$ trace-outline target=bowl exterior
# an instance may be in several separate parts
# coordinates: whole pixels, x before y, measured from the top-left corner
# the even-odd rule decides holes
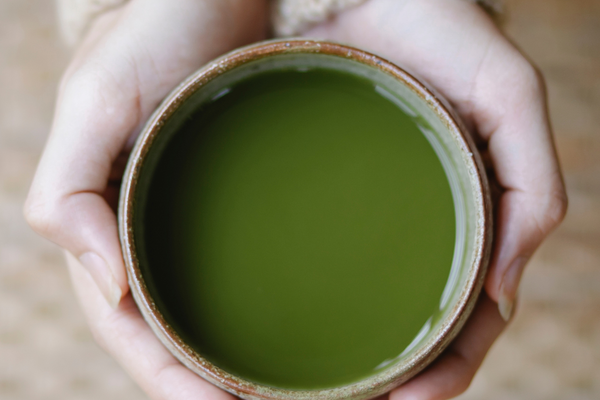
[[[229,53],[211,62],[193,74],[177,87],[161,104],[150,119],[140,135],[132,151],[123,180],[119,210],[119,231],[131,292],[144,318],[160,340],[179,361],[211,383],[241,398],[255,400],[261,399],[320,400],[349,399],[357,400],[374,398],[391,390],[416,375],[437,358],[457,335],[470,315],[479,297],[489,261],[492,247],[492,211],[489,188],[483,164],[471,137],[458,116],[440,95],[394,64],[373,54],[348,46],[334,43],[310,40],[278,40],[258,43]],[[133,227],[134,197],[140,170],[151,145],[167,119],[194,93],[214,78],[241,65],[267,57],[295,53],[317,53],[349,59],[377,69],[399,80],[425,101],[441,120],[458,142],[462,156],[471,171],[472,195],[476,198],[477,208],[476,254],[465,286],[460,293],[460,297],[437,336],[408,360],[361,381],[342,387],[315,391],[286,390],[253,383],[232,375],[212,364],[185,343],[163,317],[149,293],[140,269],[135,247]]]

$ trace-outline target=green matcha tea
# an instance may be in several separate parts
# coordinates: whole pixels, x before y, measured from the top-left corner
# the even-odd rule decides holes
[[[451,267],[455,242],[455,215],[451,189],[438,157],[413,120],[368,80],[348,73],[316,68],[303,71],[290,69],[258,73],[216,93],[212,100],[195,111],[161,150],[159,160],[141,170],[141,177],[150,183],[137,191],[138,205],[134,216],[135,242],[148,288],[167,321],[191,347],[218,367],[251,381],[280,388],[307,389],[338,387],[377,373],[405,350],[431,316],[436,313]]]

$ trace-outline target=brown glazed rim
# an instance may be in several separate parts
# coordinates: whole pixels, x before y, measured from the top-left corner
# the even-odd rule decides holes
[[[193,74],[176,88],[156,110],[141,133],[132,151],[124,176],[119,209],[119,226],[122,248],[130,286],[134,298],[144,318],[161,341],[179,361],[211,383],[240,397],[248,399],[356,399],[366,399],[378,396],[405,382],[429,365],[450,343],[458,333],[471,313],[479,297],[491,251],[492,237],[492,223],[490,193],[484,168],[474,143],[461,121],[442,98],[405,71],[387,60],[361,50],[344,45],[321,41],[292,39],[262,42],[229,53],[211,62]],[[323,54],[352,60],[377,69],[396,78],[424,100],[451,132],[461,151],[463,160],[467,164],[476,205],[476,227],[473,263],[468,274],[466,285],[462,289],[458,301],[432,337],[409,358],[360,381],[345,386],[320,390],[290,390],[275,388],[245,380],[230,374],[209,362],[184,342],[163,317],[149,293],[140,269],[135,247],[133,227],[134,197],[141,167],[152,144],[167,119],[197,90],[216,77],[241,65],[267,57],[295,53]]]

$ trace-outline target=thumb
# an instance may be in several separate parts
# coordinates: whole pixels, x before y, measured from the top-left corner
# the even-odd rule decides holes
[[[43,192],[38,192],[30,195],[26,207],[26,217],[30,225],[39,233],[67,250],[78,259],[90,275],[109,304],[113,308],[117,308],[121,299],[128,289],[127,279],[118,238],[117,222],[114,213],[105,200],[98,194],[91,192],[76,193],[57,199]]]

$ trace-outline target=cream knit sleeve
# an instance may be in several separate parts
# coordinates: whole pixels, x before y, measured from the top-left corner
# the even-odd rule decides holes
[[[365,2],[367,0],[275,0],[273,3],[272,23],[276,36],[289,36],[296,35],[312,25],[322,22],[326,20],[336,13],[348,8],[356,6]],[[502,11],[502,0],[465,0],[470,2],[480,4],[485,10],[493,16],[499,15]]]
[[[290,36],[298,34],[310,26],[326,20],[336,13],[361,4],[368,0],[272,0],[272,21],[274,33],[278,36]],[[72,45],[78,42],[94,19],[99,15],[126,2],[128,0],[57,0],[59,17],[62,34],[67,43]],[[500,0],[465,0],[481,4],[488,11],[492,13],[501,12]]]
[[[356,6],[365,2],[367,0],[277,0],[273,2],[272,22],[274,31],[277,36],[290,36],[298,34],[310,26],[326,20],[336,13],[348,8]]]

